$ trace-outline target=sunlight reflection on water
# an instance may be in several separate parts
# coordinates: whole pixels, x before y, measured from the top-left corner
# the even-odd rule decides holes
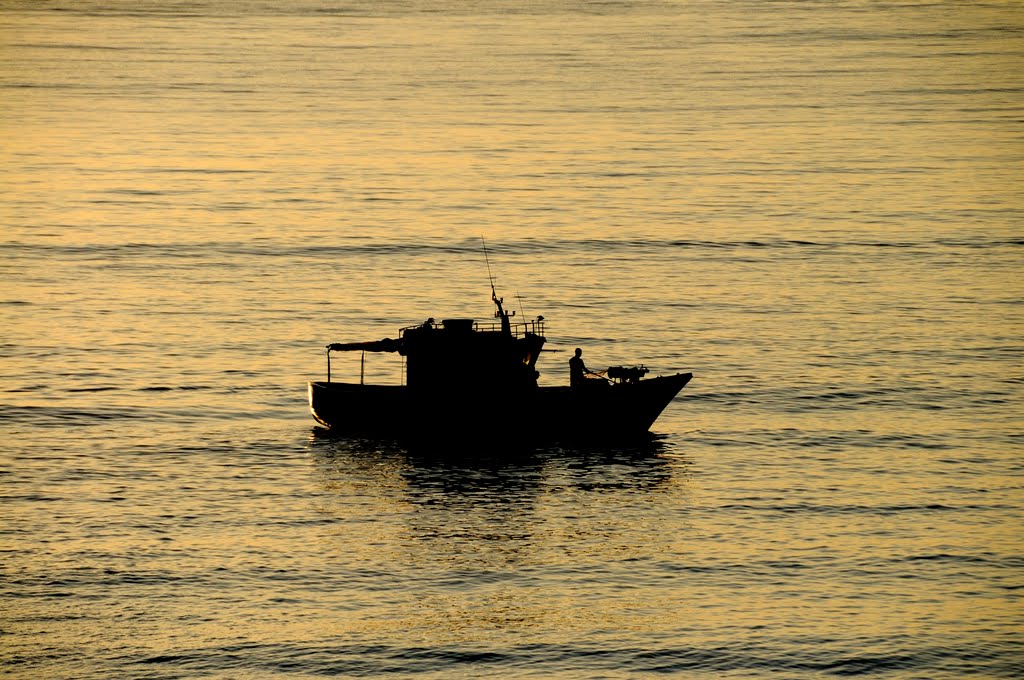
[[[1018,11],[1003,3],[779,4],[720,2],[449,4],[351,2],[248,6],[230,1],[135,3],[133,9],[94,2],[6,3],[0,17],[5,145],[0,149],[3,268],[0,425],[4,433],[4,666],[16,677],[133,677],[323,675],[618,677],[637,672],[725,676],[887,674],[896,677],[1020,677],[1019,594],[1021,335],[1019,141]],[[582,345],[592,366],[644,363],[656,373],[695,372],[643,445],[519,448],[512,417],[471,455],[452,455],[441,432],[428,448],[326,437],[312,427],[304,382],[323,377],[325,343],[382,338],[430,316],[486,319],[492,308],[480,238],[486,238],[498,289],[524,316],[545,315],[550,349],[539,365],[545,386],[567,382],[566,351]],[[377,356],[365,366],[368,382],[399,383],[402,364]],[[360,369],[340,360],[338,376]]]

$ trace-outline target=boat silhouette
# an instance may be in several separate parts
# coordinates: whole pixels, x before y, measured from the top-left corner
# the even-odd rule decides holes
[[[400,329],[399,337],[363,342],[333,343],[327,346],[328,380],[308,382],[309,407],[315,420],[333,432],[346,435],[401,437],[421,439],[483,436],[541,440],[622,438],[646,434],[662,412],[692,377],[691,372],[648,378],[646,366],[610,367],[602,378],[589,378],[568,386],[539,386],[536,365],[546,341],[543,316],[515,324],[491,285],[496,322],[482,323],[466,318],[445,319],[438,323],[432,318],[421,324]],[[397,352],[406,360],[405,385],[382,385],[344,382],[332,381],[330,371],[331,352]]]

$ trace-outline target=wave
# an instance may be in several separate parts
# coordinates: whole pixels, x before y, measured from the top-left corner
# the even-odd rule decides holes
[[[84,408],[45,406],[28,406],[0,405],[0,422],[17,423],[26,423],[39,426],[51,425],[100,423],[115,420],[142,419],[158,417],[142,408],[121,406]]]
[[[183,425],[199,421],[242,420],[259,418],[269,413],[263,406],[244,408],[227,408],[223,406],[167,407],[158,403],[149,402],[140,406],[120,405],[100,405],[87,407],[54,405],[0,405],[0,424],[17,424],[35,427],[54,427],[100,425],[118,421],[149,421],[176,422]]]
[[[917,504],[826,504],[796,503],[784,504],[731,503],[716,506],[716,510],[771,513],[786,515],[799,514],[818,514],[830,516],[857,515],[873,515],[886,516],[913,513],[968,512],[985,512],[989,511],[1002,512],[1013,510],[1012,506],[995,504],[991,505],[969,504],[957,505],[937,503]]]
[[[294,673],[375,677],[400,674],[514,674],[527,667],[534,673],[600,676],[624,672],[668,674],[691,673],[739,673],[743,674],[812,673],[844,676],[871,675],[901,671],[919,675],[986,674],[995,677],[1018,677],[1023,665],[1015,660],[1019,645],[1009,640],[996,644],[981,640],[954,639],[943,645],[908,635],[900,638],[802,636],[790,638],[755,629],[743,642],[712,644],[690,643],[652,647],[615,643],[535,643],[485,649],[471,644],[444,646],[400,646],[368,642],[361,644],[272,644],[249,642],[206,648],[182,648],[158,654],[142,655],[125,660],[139,669],[156,666],[177,672],[212,673],[245,669],[266,673]]]
[[[1005,379],[993,384],[1006,386],[999,389],[964,390],[953,387],[939,387],[916,385],[895,385],[832,387],[817,385],[796,385],[785,383],[779,386],[755,386],[739,389],[714,390],[705,392],[695,391],[685,396],[687,400],[721,407],[756,406],[786,413],[805,413],[849,411],[870,408],[922,411],[963,411],[982,407],[1012,403],[1016,398],[1014,387],[1019,383]],[[1009,358],[1018,357],[1019,351],[1007,351]],[[978,355],[991,356],[998,353],[991,351]],[[901,442],[880,442],[885,444]]]
[[[293,244],[281,239],[256,239],[249,241],[100,243],[80,245],[20,242],[0,243],[0,251],[15,256],[61,256],[74,258],[111,257],[130,258],[134,256],[151,258],[155,255],[170,258],[208,259],[214,256],[239,256],[301,258],[327,258],[374,255],[480,255],[482,242],[477,238],[460,239],[426,238],[415,241],[358,240],[314,246]],[[635,238],[582,238],[501,240],[487,243],[489,251],[512,255],[562,254],[572,252],[599,253],[633,252],[638,253],[669,253],[682,250],[735,251],[801,250],[838,251],[878,249],[987,249],[1018,248],[1024,246],[1024,238],[973,237],[883,241],[850,239],[834,240],[807,240],[778,238],[730,240]]]

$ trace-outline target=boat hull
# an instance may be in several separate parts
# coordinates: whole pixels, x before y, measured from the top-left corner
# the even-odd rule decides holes
[[[411,437],[415,438],[501,436],[518,439],[595,439],[641,435],[647,432],[661,413],[693,376],[689,373],[640,380],[634,383],[610,384],[595,379],[582,387],[539,387],[514,393],[467,391],[447,394],[439,390],[416,391],[404,386],[385,386],[316,381],[308,384],[310,409],[315,420],[333,432],[359,436]]]

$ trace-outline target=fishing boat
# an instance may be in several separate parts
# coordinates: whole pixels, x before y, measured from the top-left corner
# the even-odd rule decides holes
[[[661,413],[692,378],[691,372],[648,378],[646,366],[616,366],[563,386],[540,386],[536,366],[546,341],[543,316],[515,324],[494,290],[492,279],[492,300],[496,306],[495,321],[484,323],[458,317],[435,322],[433,317],[418,325],[401,328],[397,338],[327,345],[327,380],[308,382],[309,407],[316,422],[336,433],[358,436],[381,436],[427,440],[440,437],[451,443],[481,436],[523,439],[564,440],[630,437],[647,433]],[[404,385],[365,384],[361,370],[359,383],[332,381],[330,362],[331,352],[370,352],[397,353],[405,358]]]

